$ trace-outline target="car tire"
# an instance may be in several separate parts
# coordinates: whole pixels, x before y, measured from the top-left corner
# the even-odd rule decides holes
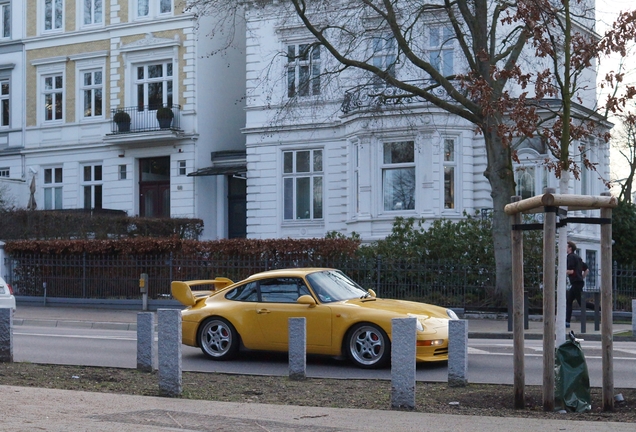
[[[376,325],[368,323],[360,323],[351,328],[348,333],[345,342],[345,347],[348,358],[357,366],[361,368],[371,369],[384,367],[389,361],[391,353],[391,342],[385,331]]]
[[[208,357],[215,360],[229,360],[233,358],[237,355],[240,345],[239,336],[233,325],[223,318],[217,317],[211,317],[206,320],[200,325],[198,333],[198,343],[203,353]]]

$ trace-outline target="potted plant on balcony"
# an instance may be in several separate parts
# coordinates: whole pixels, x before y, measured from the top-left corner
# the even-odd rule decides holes
[[[156,117],[159,123],[161,129],[170,128],[174,115],[173,111],[167,107],[161,107],[157,109]]]
[[[130,115],[126,112],[122,110],[119,110],[114,113],[113,120],[117,125],[119,132],[130,132],[131,119]]]

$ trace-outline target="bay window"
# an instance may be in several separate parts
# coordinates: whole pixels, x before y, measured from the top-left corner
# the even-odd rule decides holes
[[[444,173],[444,209],[455,209],[455,181],[457,172],[456,167],[456,159],[455,140],[452,138],[444,138],[444,145],[443,165]]]
[[[404,141],[400,142],[394,142],[384,143],[383,148],[382,179],[382,189],[384,208],[385,211],[412,210],[415,208],[415,176],[414,141]]]

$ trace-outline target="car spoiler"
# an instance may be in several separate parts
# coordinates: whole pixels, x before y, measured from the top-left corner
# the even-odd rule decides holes
[[[212,280],[175,281],[171,282],[171,291],[173,298],[174,298],[186,306],[192,306],[196,304],[197,300],[208,296],[214,292],[226,287],[234,283],[233,281],[227,278],[218,277]],[[214,285],[214,290],[197,290],[193,292],[192,287],[202,285]]]

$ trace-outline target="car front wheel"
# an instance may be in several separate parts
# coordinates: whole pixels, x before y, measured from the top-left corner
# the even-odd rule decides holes
[[[373,324],[363,323],[355,326],[349,331],[346,348],[348,356],[355,365],[362,368],[379,368],[385,366],[389,360],[391,351],[390,341],[386,333],[379,327]]]
[[[212,317],[203,322],[199,329],[198,339],[202,352],[207,356],[215,360],[228,360],[235,357],[239,348],[239,336],[232,324],[220,317]]]

